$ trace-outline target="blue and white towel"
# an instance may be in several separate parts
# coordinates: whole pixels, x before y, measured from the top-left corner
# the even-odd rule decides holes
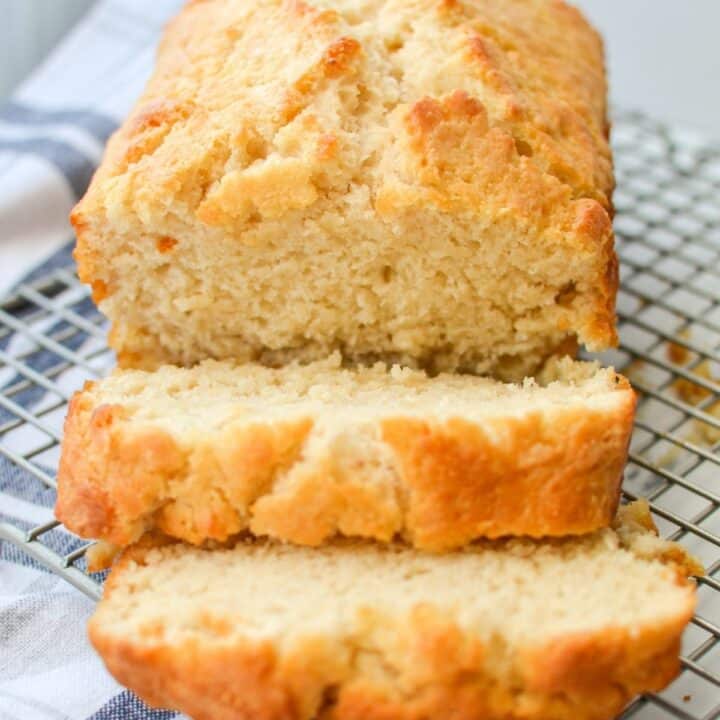
[[[95,7],[45,63],[0,110],[0,295],[36,268],[33,274],[69,265],[72,237],[66,216],[82,194],[101,155],[104,142],[137,97],[151,68],[156,41],[164,21],[180,7],[183,0],[104,0]],[[94,603],[63,581],[29,561],[12,544],[0,542],[0,720],[150,720],[181,717],[173,713],[150,711],[111,678],[87,642],[85,627]],[[26,530],[51,519],[55,492],[0,456],[0,518]],[[0,339],[0,351],[11,356],[21,352],[25,338],[12,335]],[[78,541],[61,530],[54,530],[53,545],[69,553]],[[58,380],[69,394],[88,371],[67,372]],[[35,412],[44,399],[30,392],[14,396],[14,400]],[[94,312],[90,302],[81,297],[72,309],[81,314]],[[33,355],[31,364],[40,371],[50,361],[40,353]],[[0,370],[0,387],[12,380],[12,371],[6,367]],[[53,423],[57,432],[63,419],[60,410]],[[0,424],[11,416],[0,410]],[[51,459],[47,461],[49,475],[54,469]],[[72,305],[72,297],[62,301]]]

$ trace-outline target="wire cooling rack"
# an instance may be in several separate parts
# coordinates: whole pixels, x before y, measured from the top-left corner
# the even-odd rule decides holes
[[[629,375],[641,398],[624,487],[626,498],[648,497],[661,533],[684,544],[706,564],[707,576],[699,579],[699,609],[683,641],[683,672],[670,688],[660,694],[640,697],[629,706],[622,718],[708,720],[720,717],[720,419],[720,150],[673,132],[639,115],[623,115],[617,119],[614,135],[618,183],[615,201],[622,284],[618,299],[622,347],[601,357]],[[36,486],[38,494],[53,494],[62,422],[70,395],[88,378],[102,376],[114,362],[106,345],[104,323],[68,264],[24,285],[0,304],[0,459]],[[8,541],[94,599],[100,597],[102,577],[87,574],[84,556],[88,546],[52,520],[51,502],[46,502],[48,522],[38,525],[0,523],[0,540]]]

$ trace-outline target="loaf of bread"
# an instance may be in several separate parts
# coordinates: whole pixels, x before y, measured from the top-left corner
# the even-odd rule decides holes
[[[312,549],[255,540],[213,552],[181,544],[158,546],[146,542],[127,551],[112,571],[102,600],[90,624],[90,638],[113,675],[152,705],[179,710],[198,720],[478,720],[610,720],[637,692],[662,689],[677,673],[681,633],[694,611],[695,589],[688,576],[702,571],[679,546],[659,540],[652,532],[646,506],[626,508],[617,527],[578,539],[539,542],[527,540],[484,542],[455,553],[427,555],[402,546],[343,543]]]
[[[553,350],[572,351],[578,341],[595,351],[615,343],[614,311],[617,271],[610,217],[613,180],[606,117],[606,89],[601,40],[576,10],[560,0],[207,0],[188,3],[168,28],[159,51],[156,70],[141,100],[112,141],[88,192],[74,212],[79,273],[112,323],[111,342],[123,366],[154,368],[163,363],[190,364],[209,358],[280,364],[292,359],[319,359],[338,349],[348,361],[372,362],[378,359],[438,371],[462,370],[516,380],[533,373]]]
[[[87,387],[73,398],[67,420],[58,478],[57,516],[73,532],[124,547],[152,528],[196,544],[208,539],[223,540],[243,530],[315,546],[338,534],[390,540],[399,535],[419,548],[436,550],[459,546],[477,537],[561,535],[583,533],[607,526],[615,514],[636,399],[627,381],[613,371],[566,359],[547,366],[544,386],[530,380],[518,386],[472,376],[442,375],[430,379],[422,371],[394,368],[341,369],[339,356],[306,365],[292,364],[281,369],[208,361],[191,368],[164,367],[156,371],[123,370]]]

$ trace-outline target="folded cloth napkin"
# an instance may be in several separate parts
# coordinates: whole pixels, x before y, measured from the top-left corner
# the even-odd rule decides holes
[[[183,0],[103,0],[92,10],[45,63],[0,110],[0,295],[44,261],[32,274],[68,265],[72,241],[67,215],[84,190],[101,155],[104,142],[140,92],[151,67],[158,34],[167,18],[179,8]],[[181,717],[172,712],[152,711],[113,681],[87,642],[85,626],[94,604],[70,585],[31,562],[12,544],[0,542],[0,720],[144,720]],[[0,456],[0,520],[26,530],[51,519],[55,492]],[[53,546],[69,553],[80,542],[61,529],[50,532]],[[17,334],[0,338],[0,350],[10,356],[19,354],[26,339]],[[16,402],[31,411],[44,401],[35,391],[13,396]],[[31,365],[40,370],[49,364],[42,352],[33,354]],[[0,387],[10,383],[13,372],[7,365],[0,372]],[[91,302],[74,306],[77,312],[92,312]],[[13,416],[3,409],[0,413],[0,425]]]

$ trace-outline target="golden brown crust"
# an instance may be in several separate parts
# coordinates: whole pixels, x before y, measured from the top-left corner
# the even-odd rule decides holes
[[[242,514],[260,495],[268,490],[277,471],[295,461],[311,425],[311,421],[280,422],[270,425],[251,425],[218,433],[214,443],[190,449],[181,448],[171,434],[150,425],[122,425],[123,407],[102,405],[92,408],[88,396],[78,392],[71,402],[65,425],[62,455],[58,471],[58,496],[55,512],[60,520],[83,536],[107,541],[114,545],[125,546],[138,539],[144,532],[156,528],[168,534],[195,543],[210,539],[223,540],[247,527],[247,518]]]
[[[115,678],[153,706],[177,709],[199,720],[439,720],[449,717],[471,720],[611,720],[636,693],[660,690],[678,674],[680,637],[695,608],[694,585],[684,577],[677,582],[687,587],[686,602],[665,619],[630,630],[619,626],[559,636],[541,647],[529,644],[509,649],[499,637],[486,646],[435,606],[418,604],[403,617],[386,617],[375,609],[361,609],[353,629],[338,627],[335,635],[304,635],[292,641],[247,638],[223,618],[207,613],[192,639],[177,641],[159,625],[147,625],[137,640],[112,631],[112,613],[106,607],[128,564],[143,561],[144,553],[155,544],[151,540],[126,552],[111,574],[103,602],[89,624],[90,639]]]
[[[308,545],[318,545],[338,534],[389,541],[398,534],[424,550],[441,550],[460,546],[476,538],[508,535],[553,536],[585,533],[608,525],[615,513],[633,420],[635,397],[626,380],[618,376],[614,402],[603,408],[558,406],[549,411],[494,417],[480,424],[460,418],[440,422],[390,415],[376,423],[378,437],[357,452],[314,429],[315,419],[232,425],[184,443],[152,422],[134,420],[122,406],[94,406],[91,391],[74,396],[68,415],[58,476],[57,517],[77,534],[125,546],[153,527],[197,545],[208,539],[221,541],[243,530]],[[343,430],[343,437],[363,439],[368,432],[366,420]],[[318,441],[323,445],[307,454],[303,447]]]
[[[629,631],[615,628],[607,629],[600,635],[591,633],[569,636],[559,643],[553,642],[544,647],[534,649],[526,654],[528,688],[534,691],[548,693],[560,693],[569,697],[592,696],[597,704],[604,709],[600,717],[610,716],[609,708],[619,708],[640,688],[650,691],[660,691],[678,675],[681,634],[694,613],[694,604],[689,602],[685,613],[675,618],[672,622],[655,627],[646,627],[634,637]],[[598,677],[614,677],[614,682],[603,687],[598,682]]]
[[[349,655],[317,641],[297,648],[293,657],[280,658],[271,643],[251,643],[209,651],[188,643],[179,647],[159,645],[146,647],[103,634],[99,622],[90,622],[90,639],[114,677],[153,707],[177,709],[198,720],[310,720],[316,717],[322,720],[442,720],[452,708],[452,718],[468,720],[610,720],[639,692],[662,690],[679,672],[680,636],[692,613],[669,624],[645,629],[633,638],[626,632],[590,634],[582,639],[559,639],[541,653],[534,650],[528,663],[528,675],[516,685],[503,686],[480,669],[483,647],[464,641],[458,628],[448,624],[439,632],[426,627],[415,628],[417,638],[412,673],[417,673],[417,666],[438,671],[406,696],[368,678],[357,678],[343,660]]]
[[[631,548],[635,554],[641,557],[657,559],[669,566],[675,568],[680,582],[689,577],[702,577],[705,573],[705,569],[698,559],[692,555],[681,545],[660,539],[650,511],[649,503],[645,499],[640,499],[620,508],[613,527],[620,537],[624,545]]]
[[[409,495],[406,527],[416,546],[439,549],[458,547],[478,537],[496,538],[505,535],[554,536],[585,533],[609,525],[617,509],[621,482],[634,415],[634,398],[630,390],[622,408],[611,415],[585,410],[563,412],[552,424],[540,413],[478,425],[459,419],[448,422],[444,427],[433,427],[420,420],[391,420],[383,423],[383,436],[399,457]]]

